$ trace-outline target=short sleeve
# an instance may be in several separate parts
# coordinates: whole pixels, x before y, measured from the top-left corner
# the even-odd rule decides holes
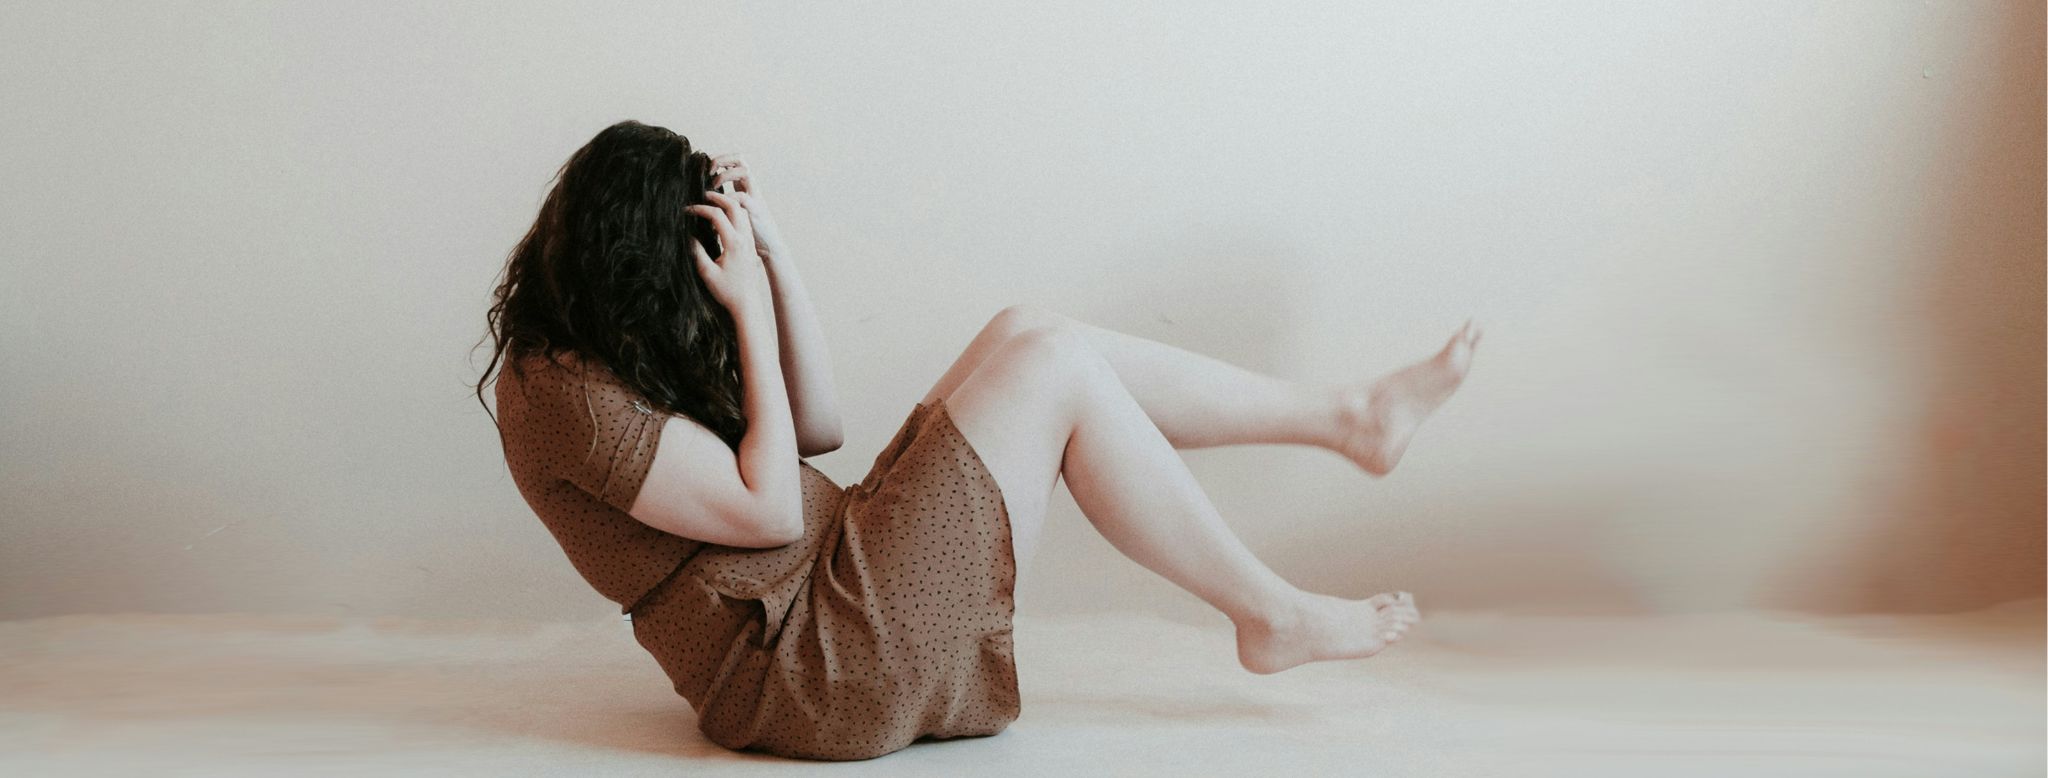
[[[666,416],[653,410],[644,400],[602,368],[586,367],[580,370],[550,366],[542,369],[550,376],[534,388],[545,396],[532,399],[541,410],[553,417],[562,433],[549,445],[548,472],[621,511],[629,511],[646,479],[661,438]]]

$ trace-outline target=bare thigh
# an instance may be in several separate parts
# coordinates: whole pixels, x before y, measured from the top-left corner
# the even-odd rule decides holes
[[[1065,453],[1084,394],[1079,390],[1087,380],[1104,380],[1113,375],[1111,366],[1085,342],[1084,336],[1066,327],[1048,326],[1020,331],[1004,340],[944,400],[954,424],[979,455],[1000,489],[1009,519],[1019,575],[1034,556],[1052,492],[1060,477]]]

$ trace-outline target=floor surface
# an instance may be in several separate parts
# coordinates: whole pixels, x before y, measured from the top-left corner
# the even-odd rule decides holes
[[[1270,677],[1238,669],[1229,632],[1140,616],[1018,616],[1017,638],[1024,717],[998,736],[922,744],[878,759],[832,766],[845,775],[1190,775],[2041,776],[2044,768],[2043,602],[2034,600],[1966,614],[1819,618],[1757,613],[1630,619],[1434,612],[1402,643],[1373,660],[1309,665]],[[0,775],[183,774],[780,775],[822,765],[731,753],[703,740],[692,713],[618,620],[569,624],[223,616],[80,616],[0,622]]]

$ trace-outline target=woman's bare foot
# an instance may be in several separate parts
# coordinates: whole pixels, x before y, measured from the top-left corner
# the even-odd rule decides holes
[[[1237,643],[1240,662],[1247,670],[1260,674],[1276,673],[1312,661],[1364,658],[1373,656],[1400,639],[1420,617],[1411,594],[1404,592],[1377,595],[1361,601],[1305,592],[1294,605],[1255,621],[1249,620],[1237,624]]]
[[[1396,466],[1418,426],[1459,387],[1468,371],[1473,351],[1482,333],[1468,321],[1434,357],[1413,364],[1371,382],[1346,386],[1338,389],[1338,426],[1340,437],[1335,448],[1372,476],[1384,476]]]

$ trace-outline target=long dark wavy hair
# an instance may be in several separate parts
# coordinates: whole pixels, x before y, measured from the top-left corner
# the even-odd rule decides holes
[[[720,248],[709,222],[683,209],[702,202],[711,177],[711,156],[693,149],[688,139],[664,128],[627,119],[604,129],[565,162],[533,225],[511,253],[487,317],[493,357],[475,387],[478,399],[501,362],[522,377],[521,358],[539,353],[553,359],[567,351],[604,366],[661,411],[689,416],[717,434],[735,451],[746,429],[736,327],[728,311],[715,299],[697,271],[688,244],[693,234],[715,258]]]

